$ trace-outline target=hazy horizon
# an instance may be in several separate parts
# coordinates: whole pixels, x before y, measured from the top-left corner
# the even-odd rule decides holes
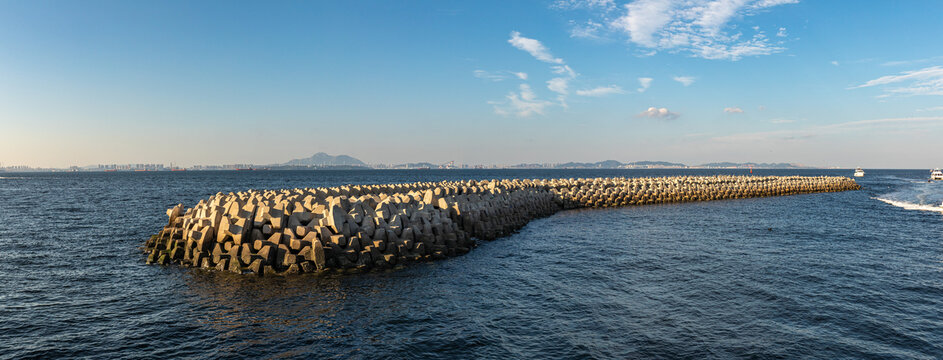
[[[0,164],[63,168],[116,163],[206,164],[277,164],[321,152],[350,155],[370,164],[414,162],[481,164],[546,163],[653,160],[695,165],[713,162],[800,163],[807,166],[923,169],[943,166],[936,146],[943,133],[943,52],[936,46],[943,3],[931,1],[846,3],[787,0],[667,1],[562,0],[543,2],[322,2],[238,3],[229,2],[9,1],[0,4]]]

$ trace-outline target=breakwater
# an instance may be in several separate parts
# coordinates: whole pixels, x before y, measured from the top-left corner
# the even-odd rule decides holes
[[[168,224],[144,244],[148,263],[177,264],[247,274],[267,275],[351,269],[388,268],[404,262],[439,259],[466,253],[476,246],[476,240],[489,240],[510,234],[533,219],[550,215],[563,209],[627,206],[744,198],[855,190],[861,188],[853,180],[843,177],[680,176],[682,177],[464,181],[378,185],[353,185],[336,187],[218,193],[188,209],[181,204],[167,210]]]

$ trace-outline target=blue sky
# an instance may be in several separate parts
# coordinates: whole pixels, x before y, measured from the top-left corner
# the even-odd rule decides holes
[[[61,166],[107,163],[174,162],[178,164],[273,163],[321,152],[350,154],[372,164],[416,161],[500,164],[534,162],[667,160],[693,164],[717,161],[792,162],[818,166],[925,168],[943,166],[939,148],[943,127],[942,2],[739,0],[566,1],[289,2],[0,1],[0,160],[4,165]]]

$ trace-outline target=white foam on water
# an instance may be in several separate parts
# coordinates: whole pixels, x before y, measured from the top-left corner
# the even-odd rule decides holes
[[[930,211],[943,213],[943,206],[938,205],[920,204],[913,203],[904,201],[898,201],[889,199],[881,198],[872,198],[894,206],[896,206],[907,210]]]

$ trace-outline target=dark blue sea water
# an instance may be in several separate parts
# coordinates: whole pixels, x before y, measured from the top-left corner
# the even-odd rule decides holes
[[[165,209],[181,202],[189,206],[219,191],[458,179],[575,177],[745,173],[739,170],[704,170],[476,171],[355,171],[0,174],[0,358],[359,358],[364,359],[453,358],[834,358],[927,359],[943,357],[943,216],[937,207],[943,199],[943,183],[926,183],[927,171],[868,171],[861,191],[753,199],[562,212],[530,223],[517,234],[481,245],[467,255],[386,272],[341,276],[253,277],[191,269],[145,265],[139,247],[166,222]],[[757,170],[756,174],[851,175],[851,170]]]

